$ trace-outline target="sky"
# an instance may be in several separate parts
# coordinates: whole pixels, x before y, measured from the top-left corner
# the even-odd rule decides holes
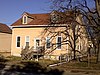
[[[28,12],[33,14],[38,13],[46,13],[50,12],[50,5],[49,0],[0,0],[0,23],[4,23],[5,24],[10,25],[16,21],[16,20],[20,18],[23,13],[24,12]]]
[[[51,11],[50,7],[51,5],[50,4],[50,0],[0,0],[0,23],[3,23],[9,26],[13,23],[20,18],[23,13],[24,12],[28,12],[33,14],[40,13],[46,13],[51,12],[50,9]],[[92,5],[91,0],[88,0],[90,6],[94,5],[93,4]]]

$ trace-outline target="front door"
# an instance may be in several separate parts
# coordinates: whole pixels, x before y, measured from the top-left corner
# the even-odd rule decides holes
[[[39,47],[40,45],[40,40],[38,39],[36,39],[36,47]]]
[[[34,49],[35,49],[40,46],[40,39],[39,38],[35,38],[34,42],[35,40],[34,45]]]

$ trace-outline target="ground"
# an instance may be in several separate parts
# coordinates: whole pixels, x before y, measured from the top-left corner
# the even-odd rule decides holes
[[[100,75],[100,63],[96,63],[91,61],[91,63],[87,63],[86,61],[82,62],[84,61],[81,62],[77,61],[64,62],[64,63],[57,61],[51,60],[53,61],[49,60],[40,60],[37,62],[33,60],[21,60],[21,58],[17,57],[10,57],[6,58],[0,59],[0,75]],[[51,65],[53,66],[50,66]]]

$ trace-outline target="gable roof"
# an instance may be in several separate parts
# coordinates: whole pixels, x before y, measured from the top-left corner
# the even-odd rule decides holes
[[[21,15],[23,16],[11,25],[12,27],[15,26],[40,26],[52,24],[60,24],[71,23],[73,18],[73,14],[68,11],[67,13],[61,12],[63,13],[59,12],[55,12],[56,11],[49,13],[36,14],[32,14],[25,12]],[[63,20],[61,20],[56,23],[57,22],[52,22],[52,18],[51,20],[52,14],[54,14],[55,13],[55,15],[60,14],[59,16],[63,18]],[[25,14],[28,18],[28,21],[27,24],[23,24],[22,20],[23,22],[23,17]],[[30,18],[32,20],[29,21]],[[66,16],[62,16],[65,15],[66,14]]]
[[[30,21],[30,22],[26,24],[22,24],[22,17],[12,24],[11,26],[18,26],[22,25],[20,26],[25,25],[46,25],[50,23],[50,14],[49,13],[41,14],[30,14],[26,12],[26,13],[28,16],[27,17],[32,19],[32,21]]]
[[[13,32],[11,30],[6,24],[0,23],[0,32],[4,33],[8,33],[11,34]]]

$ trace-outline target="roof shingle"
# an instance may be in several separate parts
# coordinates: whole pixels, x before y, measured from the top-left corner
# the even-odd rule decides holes
[[[43,14],[33,14],[25,13],[34,20],[32,20],[32,21],[24,25],[46,25],[50,23],[49,20],[50,22],[50,14],[49,13]],[[23,25],[22,22],[22,17],[19,19],[10,26],[16,26]]]
[[[5,24],[0,23],[0,32],[4,33],[8,33],[11,34],[12,32],[10,28]]]
[[[44,14],[30,14],[30,13],[25,12],[26,15],[27,15],[27,17],[31,19],[31,21],[27,22],[27,24],[22,24],[23,22],[22,22],[23,15],[20,19],[17,20],[17,21],[12,24],[11,26],[24,26],[24,25],[27,25],[28,26],[28,25],[38,26],[38,25],[49,25],[49,24],[52,24],[52,22],[51,22],[51,17],[52,16],[51,13],[44,13]],[[74,15],[67,13],[66,16],[63,16],[63,14],[60,15],[60,17],[62,17],[63,18],[63,20],[61,20],[58,23],[55,23],[55,24],[59,24],[60,23],[60,24],[64,24],[64,23],[70,23],[72,20],[74,18],[72,16]],[[58,14],[60,14],[58,13]],[[56,13],[57,14],[57,13]],[[62,16],[63,16],[63,17]],[[60,22],[61,21],[61,22]]]

